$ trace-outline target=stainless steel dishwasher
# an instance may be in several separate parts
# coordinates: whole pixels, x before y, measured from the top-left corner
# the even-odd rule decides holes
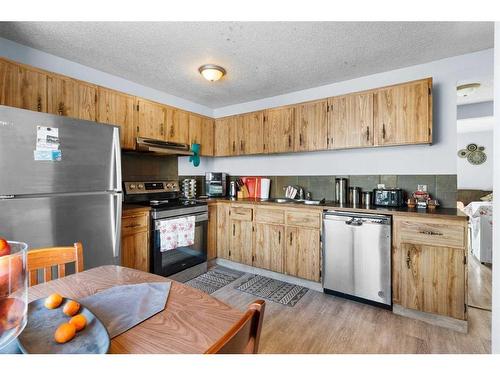
[[[323,273],[323,292],[390,309],[392,305],[391,288],[391,217],[384,215],[373,215],[348,212],[325,211],[323,215]]]

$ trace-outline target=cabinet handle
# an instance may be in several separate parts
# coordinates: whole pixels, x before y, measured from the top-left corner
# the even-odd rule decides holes
[[[302,146],[302,134],[299,134],[299,145]]]
[[[232,146],[232,151],[235,152],[235,141],[233,141]]]
[[[37,108],[38,112],[41,112],[42,110],[41,96],[39,95],[37,98]]]
[[[291,135],[288,135],[288,146],[290,149],[291,145]]]
[[[281,232],[278,232],[279,237],[278,235],[279,239],[278,237],[278,243],[281,244]]]
[[[240,140],[240,151],[244,151],[244,145],[243,140]]]
[[[233,238],[235,235],[235,224],[233,224]]]
[[[383,123],[382,130],[382,137],[384,140],[386,136],[385,123]]]
[[[411,261],[410,252],[408,249],[406,260],[406,264],[408,269],[411,269]]]
[[[64,111],[64,103],[60,102],[59,105],[58,109],[58,113],[59,115],[63,115]]]
[[[292,245],[292,239],[293,235],[291,231],[290,236],[290,245]]]
[[[443,234],[438,232],[428,231],[419,231],[420,234],[435,236],[442,236]]]
[[[140,224],[131,224],[124,227],[127,228],[132,228],[139,227],[142,225]]]
[[[162,135],[163,137],[164,133],[164,127],[162,122],[160,125],[160,135]]]
[[[367,127],[366,136],[366,140],[369,141],[370,139],[370,133],[368,125]]]

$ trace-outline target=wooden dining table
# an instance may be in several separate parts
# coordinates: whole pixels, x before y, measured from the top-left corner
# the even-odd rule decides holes
[[[58,293],[66,297],[77,300],[118,285],[172,281],[171,287],[165,309],[153,316],[112,339],[109,353],[127,354],[136,353],[146,354],[177,353],[203,353],[240,319],[244,313],[231,307],[211,296],[187,285],[153,274],[118,266],[101,266],[28,288],[28,299],[31,301],[48,296],[52,293]]]

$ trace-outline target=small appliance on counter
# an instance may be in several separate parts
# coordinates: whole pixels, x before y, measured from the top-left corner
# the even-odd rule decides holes
[[[348,193],[348,179],[346,178],[335,178],[335,202],[338,203],[343,204],[347,203]]]
[[[236,181],[231,181],[229,187],[229,197],[233,199],[235,199],[237,196],[238,190],[238,186]]]
[[[362,194],[362,203],[364,207],[369,207],[372,205],[373,199],[373,192],[371,191],[363,191]]]
[[[207,172],[205,176],[205,189],[207,197],[225,197],[227,194],[227,189],[229,177],[226,173],[216,172]]]
[[[360,205],[361,201],[361,188],[359,187],[349,187],[349,203],[353,205],[355,207]]]
[[[395,207],[401,207],[405,204],[404,195],[404,191],[399,188],[382,188],[378,189],[373,189],[373,201],[374,205],[378,206]]]

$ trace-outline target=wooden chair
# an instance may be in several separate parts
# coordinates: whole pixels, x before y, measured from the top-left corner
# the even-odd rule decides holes
[[[38,285],[38,270],[43,269],[43,281],[46,282],[52,280],[52,267],[57,266],[58,272],[58,277],[64,277],[66,273],[66,264],[69,263],[75,262],[75,271],[79,272],[83,271],[83,248],[81,242],[76,242],[73,246],[36,249],[28,251],[27,256],[27,269],[30,276],[29,279],[29,286]]]
[[[220,339],[207,350],[204,354],[257,354],[264,312],[265,304],[264,300],[257,300],[250,305],[249,308],[243,317]]]

